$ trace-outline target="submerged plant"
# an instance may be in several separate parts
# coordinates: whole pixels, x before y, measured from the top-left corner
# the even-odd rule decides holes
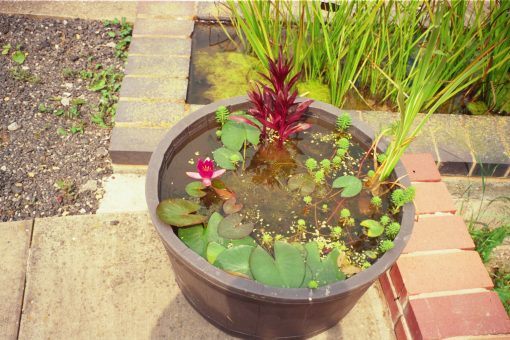
[[[267,140],[272,137],[271,133],[275,134],[277,140],[279,145],[283,145],[290,135],[307,129],[312,126],[304,121],[306,112],[313,100],[306,100],[298,104],[296,100],[298,93],[294,86],[299,79],[300,73],[291,75],[293,65],[292,58],[288,59],[284,57],[282,49],[280,48],[278,59],[274,60],[268,57],[268,69],[269,76],[260,74],[268,81],[269,85],[258,82],[256,87],[248,93],[249,98],[254,107],[247,112],[263,125],[260,127],[252,121],[244,117],[235,116],[230,118],[260,128],[262,133],[261,138]]]

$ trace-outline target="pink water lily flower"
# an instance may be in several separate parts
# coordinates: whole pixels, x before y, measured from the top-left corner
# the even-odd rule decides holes
[[[207,187],[211,185],[211,180],[220,176],[226,172],[225,168],[214,171],[214,162],[208,158],[204,160],[198,158],[197,167],[198,172],[186,172],[187,175],[192,178],[201,180],[203,185]]]

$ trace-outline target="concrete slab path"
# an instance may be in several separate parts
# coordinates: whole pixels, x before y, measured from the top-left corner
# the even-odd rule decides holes
[[[9,274],[0,276],[0,298],[8,304],[0,303],[0,338],[5,339],[164,339],[229,339],[231,338],[211,325],[192,309],[177,287],[167,255],[154,229],[146,212],[133,213],[87,215],[40,219],[35,219],[32,233],[32,221],[0,225],[3,236],[0,242],[0,268]],[[378,283],[371,287],[345,319],[332,329],[314,339],[394,339],[388,313]]]

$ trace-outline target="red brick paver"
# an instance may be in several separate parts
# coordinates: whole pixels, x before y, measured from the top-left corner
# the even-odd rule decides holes
[[[400,257],[397,262],[397,267],[408,295],[414,295],[424,293],[446,291],[450,291],[475,288],[492,288],[493,284],[477,252],[473,251],[460,251],[459,252],[432,254],[428,255],[408,256]]]
[[[411,183],[416,187],[416,196],[414,202],[416,209],[416,215],[427,214],[431,214],[439,212],[446,213],[455,213],[456,211],[453,200],[446,186],[443,182],[432,182],[428,183],[418,182]]]
[[[510,321],[496,293],[491,291],[477,293],[445,296],[421,299],[410,300],[405,312],[407,324],[414,338],[427,339],[442,339],[447,337],[501,334],[506,334],[510,333]]]
[[[437,182],[441,181],[441,176],[436,165],[432,156],[430,153],[420,153],[418,154],[406,154],[401,157],[401,160],[409,175],[409,179],[413,182]]]
[[[415,222],[410,240],[403,252],[404,253],[410,253],[418,251],[423,251],[449,249],[458,249],[473,250],[475,246],[466,226],[463,220],[460,216],[450,215],[442,216],[422,216]]]

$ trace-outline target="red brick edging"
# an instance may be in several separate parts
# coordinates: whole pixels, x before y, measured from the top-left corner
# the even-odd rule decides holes
[[[453,200],[441,178],[431,154],[403,155],[402,160],[416,189],[416,220],[412,236],[402,255],[391,269],[381,276],[379,280],[390,311],[395,333],[398,340],[411,339],[442,339],[450,337],[490,335],[507,335],[510,339],[510,321],[496,293],[492,291],[493,284],[477,252],[474,251],[474,244],[462,219],[458,216],[452,215],[456,212]]]

